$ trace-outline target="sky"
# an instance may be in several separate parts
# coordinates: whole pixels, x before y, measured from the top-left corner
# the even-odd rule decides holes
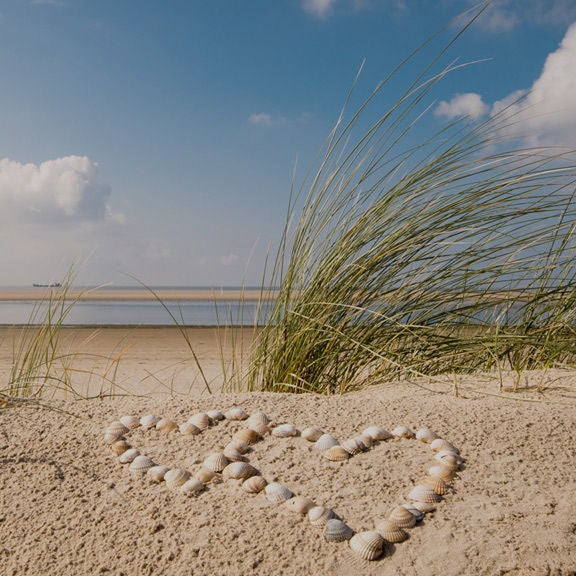
[[[438,39],[405,67],[368,112],[368,121],[384,112],[458,28],[451,21],[475,4],[466,0],[25,0],[0,0],[0,285],[24,285],[61,279],[72,264],[80,268],[78,282],[85,284],[134,284],[133,277],[150,286],[213,286],[260,285],[266,256],[277,244],[284,225],[291,186],[299,187],[334,124],[360,67],[365,62],[349,110],[353,110],[413,49],[444,27]],[[522,135],[529,145],[576,145],[576,0],[495,0],[472,27],[451,47],[442,64],[475,62],[445,77],[430,95],[428,112],[414,134],[426,136],[461,115],[480,122],[524,95],[531,114],[520,112]]]

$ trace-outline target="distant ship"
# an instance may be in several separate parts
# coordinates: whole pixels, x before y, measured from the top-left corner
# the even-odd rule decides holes
[[[61,283],[57,282],[55,282],[53,283],[47,284],[33,283],[33,287],[46,288],[57,288],[61,287]]]

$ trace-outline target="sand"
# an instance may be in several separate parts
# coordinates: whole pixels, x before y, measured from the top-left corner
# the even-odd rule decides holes
[[[185,386],[179,372],[171,396],[163,385],[149,395],[150,377],[141,383],[142,376],[179,361],[189,362],[174,333],[163,329],[137,330],[130,336],[110,328],[93,341],[101,353],[131,339],[132,347],[126,354],[121,375],[127,388],[146,390],[147,397],[128,396],[87,401],[54,399],[47,402],[51,410],[30,405],[0,409],[0,575],[82,574],[141,575],[369,575],[564,575],[576,574],[576,376],[573,372],[525,373],[522,390],[505,398],[473,392],[473,388],[498,394],[496,379],[458,378],[459,396],[453,395],[453,383],[391,382],[344,396],[207,393],[201,385]],[[156,413],[181,423],[197,412],[237,405],[249,412],[263,410],[278,423],[289,422],[300,428],[314,424],[342,439],[353,437],[369,425],[429,427],[458,446],[466,462],[450,494],[410,532],[408,541],[392,546],[380,560],[371,563],[358,560],[345,543],[326,543],[320,530],[285,506],[270,504],[263,495],[246,495],[234,480],[212,485],[197,497],[187,497],[133,476],[101,440],[104,427],[124,414]],[[276,480],[317,503],[331,507],[356,531],[372,529],[376,519],[389,513],[434,462],[430,447],[415,440],[399,439],[381,443],[343,463],[326,462],[304,439],[265,437],[247,456],[268,480]],[[128,440],[160,464],[196,471],[205,457],[225,445],[242,423],[225,421],[193,437],[136,429]],[[202,360],[212,362],[210,375],[217,390],[218,356],[211,331],[194,332],[194,341],[203,342]],[[68,336],[77,343],[87,335],[72,331]]]

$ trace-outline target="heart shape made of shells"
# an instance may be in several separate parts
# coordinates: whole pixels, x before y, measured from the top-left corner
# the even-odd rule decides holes
[[[127,464],[131,475],[137,478],[147,478],[156,483],[164,482],[168,488],[187,496],[199,495],[211,483],[233,480],[241,482],[242,489],[249,494],[263,493],[270,502],[283,505],[295,513],[307,516],[311,525],[322,528],[325,539],[331,542],[349,542],[350,548],[364,560],[375,560],[384,554],[389,543],[401,543],[409,537],[407,531],[423,519],[425,514],[434,511],[437,504],[454,489],[453,484],[464,461],[456,447],[427,428],[420,429],[415,433],[406,426],[398,426],[389,432],[381,426],[369,426],[359,436],[341,441],[317,427],[310,427],[301,431],[291,424],[272,425],[272,420],[262,411],[249,414],[239,407],[234,407],[225,412],[217,410],[194,414],[186,422],[179,424],[170,419],[151,414],[142,416],[126,415],[108,425],[104,432],[104,441],[122,464]],[[386,518],[376,521],[374,530],[356,532],[338,517],[333,510],[317,505],[305,495],[297,495],[289,488],[278,482],[268,482],[258,469],[249,463],[247,451],[267,434],[280,438],[301,437],[312,443],[320,455],[333,462],[344,462],[382,442],[395,438],[415,439],[430,445],[436,462],[428,469],[428,473],[408,494],[405,503],[393,509]],[[223,451],[210,454],[204,460],[201,467],[193,474],[189,471],[156,463],[130,444],[128,438],[131,431],[139,427],[164,433],[177,432],[191,436],[200,434],[224,420],[244,422],[246,426],[235,432]]]

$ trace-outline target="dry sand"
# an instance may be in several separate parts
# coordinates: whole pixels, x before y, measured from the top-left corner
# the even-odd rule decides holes
[[[390,383],[341,397],[259,394],[209,395],[199,386],[188,386],[187,393],[84,401],[50,400],[52,409],[24,407],[0,409],[0,575],[42,574],[183,575],[443,575],[567,575],[576,573],[576,378],[573,372],[552,372],[548,374],[528,373],[522,383],[546,385],[543,394],[529,388],[507,398],[477,394],[472,387],[497,393],[498,383],[469,378],[459,380],[459,398],[452,395],[452,384]],[[281,505],[270,504],[263,495],[246,495],[233,480],[210,486],[197,497],[187,497],[145,480],[134,479],[101,440],[104,427],[124,414],[157,413],[181,423],[194,413],[211,409],[225,410],[235,404],[250,412],[263,410],[278,422],[290,422],[301,429],[313,423],[345,440],[372,424],[391,429],[401,423],[416,429],[426,425],[458,446],[467,463],[453,489],[422,524],[410,530],[410,539],[389,549],[378,562],[359,561],[346,545],[324,542],[322,531]],[[356,530],[373,529],[374,521],[399,503],[434,461],[430,447],[415,440],[388,440],[342,464],[325,461],[303,438],[278,439],[268,436],[247,456],[268,480],[276,480],[334,510]],[[160,464],[197,471],[204,457],[222,447],[243,423],[224,421],[194,437],[136,429],[128,439]],[[188,361],[173,332],[153,328],[120,337],[123,344],[131,337],[136,343],[125,356],[122,376],[127,386],[137,387],[142,375],[171,363]],[[193,335],[203,339],[202,360],[212,359],[211,377],[216,388],[218,360],[213,338],[207,330]],[[94,346],[102,352],[116,347],[120,332],[110,329]],[[78,332],[69,335],[76,343],[86,336]]]

